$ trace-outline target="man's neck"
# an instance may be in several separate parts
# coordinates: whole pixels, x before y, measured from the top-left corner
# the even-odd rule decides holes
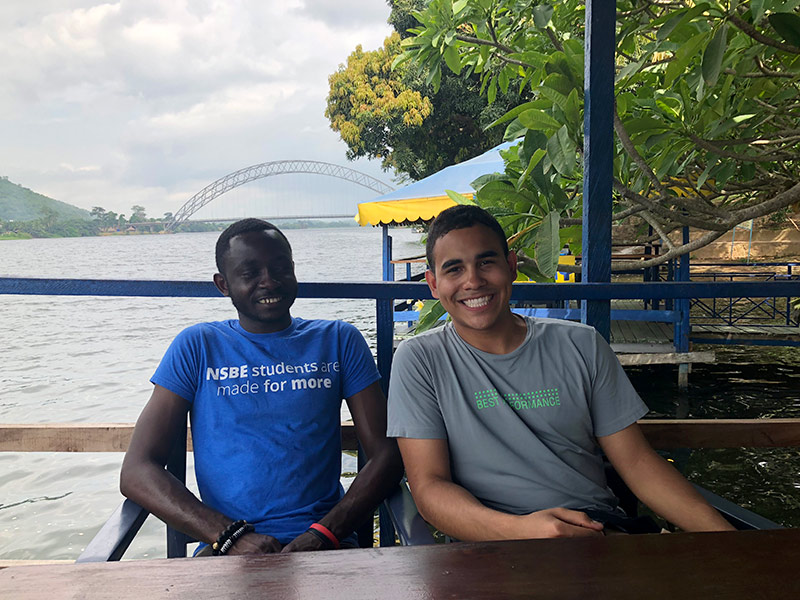
[[[524,341],[527,334],[527,322],[521,317],[509,312],[509,318],[498,324],[490,330],[477,330],[459,327],[457,323],[453,323],[457,333],[467,343],[477,349],[487,353],[501,355],[510,353],[517,349]]]

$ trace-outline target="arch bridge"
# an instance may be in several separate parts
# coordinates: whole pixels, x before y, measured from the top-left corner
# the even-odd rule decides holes
[[[253,165],[231,173],[209,184],[190,198],[173,216],[165,226],[165,230],[172,231],[201,208],[223,194],[237,187],[256,180],[276,175],[302,173],[324,175],[348,181],[374,191],[378,194],[384,194],[394,189],[392,187],[371,176],[347,167],[325,162],[306,160],[279,160]]]

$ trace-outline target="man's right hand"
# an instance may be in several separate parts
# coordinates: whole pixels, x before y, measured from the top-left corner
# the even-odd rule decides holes
[[[272,536],[259,534],[252,532],[246,534],[239,538],[227,553],[228,556],[233,555],[258,554],[279,553],[282,547],[279,541]]]
[[[539,511],[518,517],[520,539],[594,536],[603,535],[603,524],[593,520],[583,512],[564,508],[554,508]]]

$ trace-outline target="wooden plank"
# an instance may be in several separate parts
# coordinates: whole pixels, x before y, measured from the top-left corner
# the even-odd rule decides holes
[[[625,340],[629,342],[646,341],[636,335],[634,324],[629,321],[619,321],[619,324],[624,336]]]
[[[714,419],[660,420],[647,419],[639,422],[648,438],[659,448],[676,447],[765,447],[800,446],[800,419]],[[27,425],[0,425],[0,451],[12,452],[125,452],[134,424],[39,424]],[[343,450],[356,450],[355,428],[351,420],[342,424]],[[191,438],[188,450],[191,451]]]
[[[133,430],[134,424],[69,423],[65,424],[0,424],[0,451],[29,452],[124,452],[128,447]]]
[[[715,355],[713,351],[705,351],[707,352],[669,353],[635,354],[623,355],[618,356],[619,362],[624,366],[646,365],[653,364],[676,364],[699,363],[711,363],[715,362]]]
[[[611,343],[628,343],[631,341],[625,338],[625,331],[622,327],[620,321],[616,321],[612,320],[611,325]]]
[[[26,600],[171,598],[177,600],[202,598],[277,599],[386,600],[465,598],[480,600],[535,598],[540,600],[627,599],[670,600],[699,597],[732,600],[800,598],[800,580],[797,576],[797,550],[800,543],[800,529],[778,530],[607,536],[430,545],[196,559],[150,560],[9,568],[0,570],[0,588],[3,598]]]
[[[800,446],[800,419],[693,419],[681,420],[667,419],[663,420],[649,419],[639,421],[639,425],[653,447],[660,449],[682,448],[795,447]]]
[[[74,564],[75,560],[61,559],[46,560],[32,559],[0,559],[0,569],[11,567],[26,566],[45,565]]]
[[[674,351],[674,346],[671,344],[645,343],[626,343],[620,344],[612,342],[611,346],[613,351],[618,355],[618,359],[623,354],[652,353],[669,353]]]
[[[134,427],[133,423],[98,424],[84,423],[68,424],[0,424],[0,452],[123,452],[127,450]],[[342,444],[344,450],[357,450],[357,438],[354,427],[351,423],[342,425]],[[190,430],[188,434],[187,452],[193,450]]]

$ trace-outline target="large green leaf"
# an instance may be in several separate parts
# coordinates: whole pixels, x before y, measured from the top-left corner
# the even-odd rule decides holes
[[[681,75],[685,73],[689,64],[697,55],[700,49],[707,40],[709,32],[701,32],[690,39],[677,50],[673,58],[666,69],[664,83],[668,88]]]
[[[539,270],[542,274],[549,278],[555,277],[560,249],[561,247],[559,233],[559,213],[556,211],[551,211],[543,220],[537,230],[535,248],[535,260]]]
[[[567,177],[572,177],[575,169],[577,156],[576,146],[570,138],[566,125],[564,125],[548,140],[547,147],[547,155],[558,172]]]
[[[714,36],[707,46],[703,55],[702,66],[702,72],[704,80],[709,87],[716,85],[719,75],[727,43],[727,35],[728,29],[726,25],[722,25],[717,30]]]
[[[554,277],[549,277],[541,273],[536,267],[535,262],[527,261],[523,263],[518,263],[518,271],[521,272],[535,282],[545,282],[552,281]],[[523,248],[522,251],[528,256],[532,256],[535,252],[533,248]]]
[[[529,129],[540,130],[557,130],[561,125],[548,114],[541,110],[531,109],[522,112],[518,117],[521,124]]]
[[[534,24],[537,28],[542,29],[546,28],[550,21],[553,13],[553,7],[548,5],[538,5],[533,8],[533,12]]]
[[[456,46],[452,45],[446,48],[444,52],[444,60],[447,65],[456,75],[460,74],[462,67],[461,61]]]
[[[711,6],[707,3],[703,3],[688,9],[684,9],[677,11],[674,15],[669,17],[667,21],[660,27],[656,35],[657,41],[662,41],[668,39],[673,32],[682,33],[683,25],[690,22],[696,17],[706,11]]]
[[[764,6],[765,0],[751,0],[750,5],[753,20],[753,24],[758,24],[762,18],[764,14]]]
[[[476,203],[470,198],[454,191],[447,189],[445,191],[448,197],[452,200],[458,204],[463,205],[475,205]]]
[[[777,12],[772,14],[768,17],[769,22],[773,29],[782,36],[785,41],[795,46],[800,46],[800,15],[792,13]]]
[[[444,308],[438,300],[426,300],[420,312],[417,326],[414,333],[421,333],[433,327],[446,312]]]

